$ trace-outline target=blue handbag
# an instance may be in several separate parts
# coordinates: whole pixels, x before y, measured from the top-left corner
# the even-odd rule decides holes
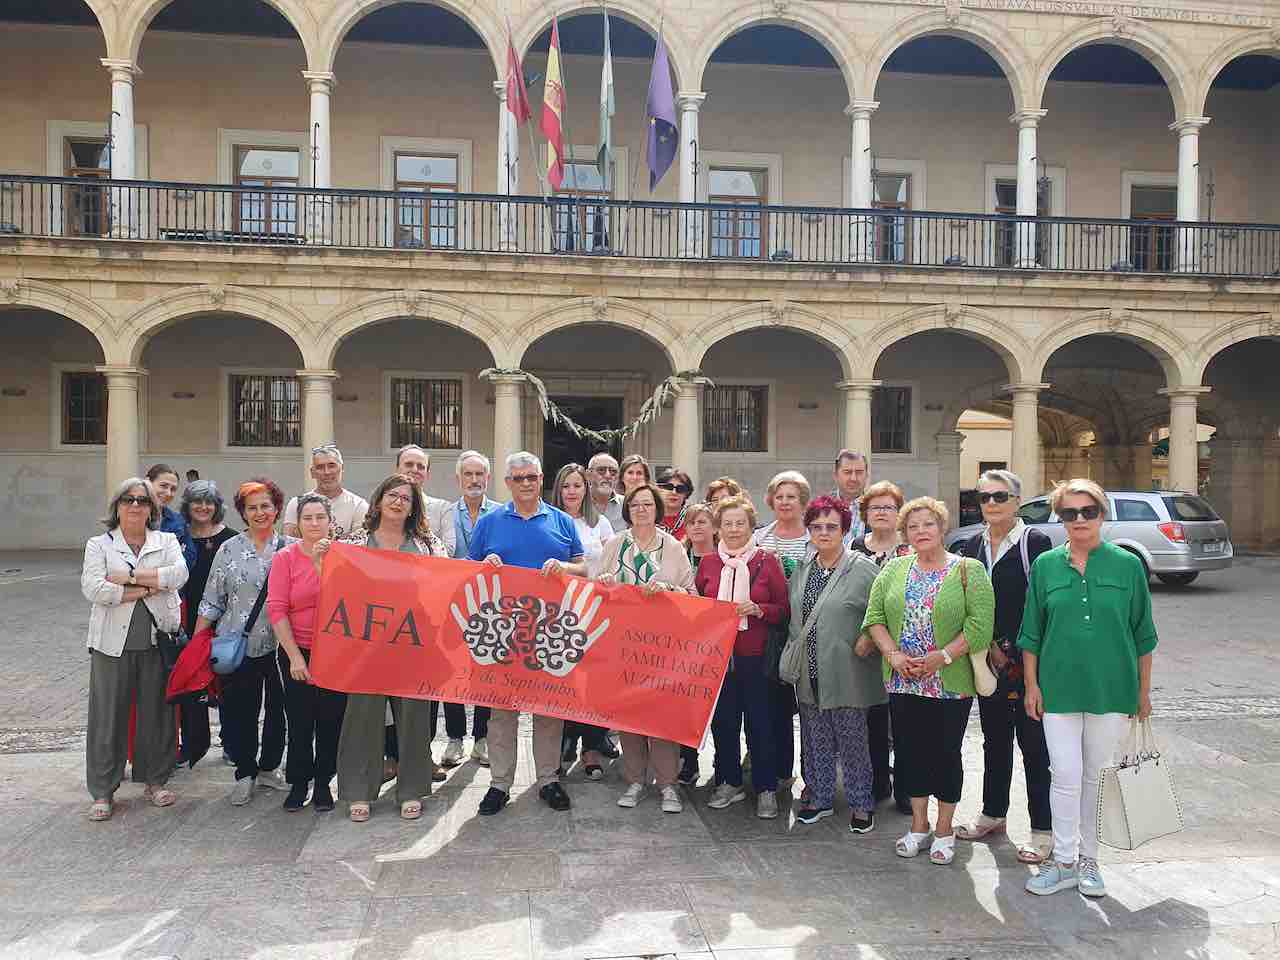
[[[264,581],[243,629],[226,628],[217,630],[211,644],[210,664],[214,673],[225,676],[234,672],[240,667],[247,653],[248,636],[252,632],[266,599],[269,576]],[[277,551],[281,545],[281,541],[277,541]]]

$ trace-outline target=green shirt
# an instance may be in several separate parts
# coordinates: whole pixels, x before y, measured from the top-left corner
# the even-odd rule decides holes
[[[1157,640],[1147,579],[1140,559],[1121,548],[1105,542],[1090,552],[1083,577],[1071,564],[1066,543],[1039,556],[1032,566],[1018,647],[1039,657],[1038,678],[1046,713],[1136,714],[1138,693],[1138,659],[1154,650]]]

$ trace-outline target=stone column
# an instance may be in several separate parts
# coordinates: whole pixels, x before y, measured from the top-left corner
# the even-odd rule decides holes
[[[861,210],[868,210],[873,206],[872,161],[870,130],[871,115],[879,108],[879,101],[856,99],[846,106],[844,113],[852,118],[851,143],[851,173],[850,194],[852,207]],[[855,218],[851,230],[852,260],[867,263],[874,258],[874,219],[867,217]]]
[[[882,384],[880,380],[845,380],[835,384],[836,389],[843,391],[845,395],[845,411],[843,444],[844,448],[864,455],[870,465],[872,442],[871,410],[873,390]]]
[[[1018,129],[1018,151],[1016,197],[1016,215],[1021,216],[1036,216],[1038,212],[1038,173],[1037,130],[1039,121],[1046,115],[1047,110],[1021,110],[1010,117],[1010,122],[1016,124]],[[1036,245],[1036,225],[1032,223],[1018,223],[1016,234],[1017,247],[1016,262],[1018,267],[1031,268],[1039,266]]]
[[[1273,549],[1280,545],[1280,440],[1273,436],[1263,442],[1262,453],[1263,460],[1262,469],[1262,546],[1267,549]]]
[[[131,61],[103,57],[100,62],[109,71],[111,84],[110,151],[110,171],[113,180],[131,180],[136,178],[136,147],[133,88],[135,75],[141,75],[141,70]],[[110,231],[112,236],[136,239],[138,232],[140,195],[137,190],[126,188],[112,188],[110,202]]]
[[[1194,493],[1198,492],[1199,460],[1197,429],[1197,408],[1199,396],[1211,392],[1209,387],[1162,388],[1158,393],[1168,397],[1170,406],[1169,447],[1169,470],[1168,485],[1170,489]]]
[[[1199,129],[1211,122],[1209,117],[1193,117],[1181,119],[1168,126],[1178,134],[1177,220],[1184,222],[1199,222],[1199,192],[1198,149]],[[1200,231],[1193,229],[1178,230],[1177,269],[1181,271],[1195,271],[1199,262]]]
[[[304,164],[310,163],[311,187],[327,189],[331,186],[331,136],[330,115],[331,95],[336,82],[333,72],[302,71],[310,97],[310,125],[308,134],[312,155],[304,159]],[[333,198],[326,196],[307,196],[308,240],[313,243],[324,244],[331,242],[333,237]]]
[[[960,506],[959,500],[961,453],[965,435],[959,432],[940,432],[935,436],[938,465],[938,496],[947,506],[950,516],[951,527],[958,526]]]
[[[493,384],[495,400],[493,458],[494,495],[496,499],[505,501],[511,498],[504,481],[506,470],[506,459],[510,454],[520,451],[523,447],[521,415],[521,400],[524,378],[514,374],[497,373],[489,375],[489,380]]]
[[[1010,468],[1022,480],[1022,494],[1024,498],[1039,494],[1043,489],[1043,471],[1041,465],[1040,443],[1038,419],[1038,394],[1050,385],[1043,383],[1020,383],[1009,385],[1005,391],[1012,394],[1013,409]]]
[[[311,452],[314,448],[335,441],[334,416],[334,382],[339,376],[335,370],[301,369],[296,371],[300,384],[302,408],[302,445],[303,461],[302,465],[303,489],[310,489],[314,482],[310,476]]]
[[[1261,543],[1265,511],[1260,494],[1265,473],[1262,450],[1264,444],[1257,438],[1216,437],[1212,442],[1210,501],[1229,526],[1232,540],[1237,546],[1257,547]]]
[[[706,97],[705,91],[680,91],[677,96],[680,123],[679,164],[679,203],[692,204],[698,202],[697,185],[700,164],[698,123],[700,108]],[[690,259],[703,256],[702,239],[704,212],[695,210],[682,210],[680,214],[680,240],[679,255]]]
[[[674,401],[672,424],[672,464],[689,474],[695,490],[700,489],[700,459],[702,451],[702,436],[700,410],[701,392],[707,381],[699,378],[680,378],[679,392]]]
[[[519,127],[507,104],[507,86],[505,81],[494,81],[493,88],[499,104],[496,183],[495,194],[511,196],[520,194],[519,165],[520,148]],[[499,205],[497,246],[501,250],[518,250],[518,206],[504,203]]]
[[[142,379],[148,372],[138,367],[109,364],[95,367],[106,379],[107,401],[106,485],[108,492],[129,477],[138,475],[140,471],[139,436],[139,397]]]

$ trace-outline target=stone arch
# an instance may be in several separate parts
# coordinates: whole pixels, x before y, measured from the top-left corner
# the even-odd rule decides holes
[[[96,339],[106,363],[123,363],[127,355],[117,349],[117,339],[113,334],[114,323],[110,315],[90,299],[63,287],[23,278],[0,281],[0,308],[28,308],[44,310],[65,317],[83,327]]]
[[[502,19],[494,8],[483,0],[390,0],[338,0],[326,21],[319,25],[315,59],[308,59],[316,71],[332,72],[339,47],[346,35],[355,24],[369,14],[388,6],[408,2],[440,7],[454,14],[469,24],[482,40],[493,61],[496,78],[505,76],[506,49],[505,34]]]
[[[865,64],[865,74],[862,83],[864,97],[873,100],[878,80],[889,57],[900,47],[918,38],[931,35],[948,36],[970,41],[988,53],[1003,70],[1011,88],[1014,113],[1033,108],[1039,103],[1033,95],[1034,64],[1018,39],[992,20],[948,4],[946,9],[926,12],[904,20],[880,40]]]
[[[1280,29],[1274,29],[1252,32],[1226,41],[1210,55],[1201,70],[1193,99],[1189,105],[1194,111],[1194,115],[1203,115],[1212,86],[1223,69],[1238,57],[1254,54],[1265,54],[1280,58]]]
[[[314,367],[317,355],[309,321],[302,313],[274,298],[253,289],[216,285],[206,285],[175,290],[150,301],[134,313],[121,325],[119,337],[121,353],[130,364],[137,365],[152,335],[168,325],[196,313],[217,312],[235,313],[270,324],[290,337],[308,367]]]
[[[635,331],[657,345],[666,358],[673,374],[686,369],[682,338],[678,330],[663,317],[635,304],[619,298],[597,297],[579,297],[538,311],[520,324],[519,331],[510,346],[511,367],[522,364],[528,351],[537,341],[550,334],[569,327],[588,323],[607,324]]]
[[[1164,371],[1168,388],[1176,388],[1192,382],[1178,359],[1189,353],[1185,340],[1169,327],[1127,310],[1101,309],[1079,316],[1069,317],[1047,331],[1037,341],[1034,348],[1034,359],[1030,368],[1036,381],[1042,378],[1054,352],[1072,341],[1091,335],[1107,335],[1120,337],[1138,345],[1151,354]]]
[[[1195,75],[1171,41],[1147,25],[1122,15],[1091,20],[1061,37],[1046,53],[1039,63],[1029,106],[1033,108],[1041,107],[1049,77],[1060,62],[1073,51],[1093,43],[1107,42],[1126,47],[1147,59],[1163,77],[1172,99],[1174,119],[1197,115],[1188,112],[1192,102],[1188,97],[1195,84]]]
[[[1280,316],[1269,314],[1259,314],[1233,321],[1217,328],[1194,346],[1191,351],[1192,358],[1188,373],[1187,384],[1192,385],[1202,384],[1205,373],[1216,355],[1229,347],[1246,340],[1257,338],[1280,338]]]
[[[514,366],[505,331],[497,321],[479,309],[440,294],[415,290],[397,290],[373,294],[342,306],[323,323],[323,330],[317,341],[315,353],[320,369],[332,369],[339,349],[346,338],[364,328],[384,321],[401,318],[418,318],[438,322],[465,332],[480,340],[489,350],[497,367]]]
[[[691,75],[699,90],[703,89],[705,71],[717,49],[732,36],[752,27],[764,25],[780,25],[801,31],[823,45],[831,55],[842,73],[850,100],[871,95],[860,90],[859,77],[863,64],[862,56],[852,41],[849,29],[818,8],[776,4],[771,12],[759,3],[744,5],[726,14],[694,54]]]
[[[857,368],[857,338],[836,320],[809,307],[785,301],[755,302],[730,309],[699,328],[689,341],[687,353],[691,369],[699,369],[711,348],[736,333],[759,329],[788,329],[805,334],[832,350],[840,364],[843,378],[851,378]]]
[[[123,15],[115,32],[115,44],[108,40],[108,47],[112,56],[136,63],[142,41],[154,17],[175,0],[145,0]],[[303,0],[261,0],[277,10],[291,25],[304,48],[308,65],[314,64],[316,51],[315,18]],[[129,4],[121,4],[127,10]]]
[[[676,76],[676,89],[681,90],[698,75],[692,71],[689,45],[683,33],[669,21],[663,21],[660,4],[649,0],[609,0],[605,5],[610,15],[619,17],[644,30],[656,39],[660,31],[656,25],[662,22],[662,36],[668,48],[669,59]],[[515,31],[515,45],[522,59],[527,56],[533,43],[550,24],[549,14],[544,6],[534,9]],[[589,0],[571,0],[564,8],[553,9],[556,16],[562,19],[581,13],[600,13],[600,3]],[[505,75],[505,57],[504,53],[499,76]]]
[[[990,315],[969,306],[950,304],[937,304],[910,309],[894,316],[875,328],[868,336],[859,358],[858,373],[859,378],[872,379],[878,359],[894,344],[915,334],[931,331],[951,331],[965,334],[985,344],[998,354],[1007,368],[1011,383],[1025,382],[1025,373],[1032,368],[1029,359],[1033,353],[1026,340],[1013,329]]]

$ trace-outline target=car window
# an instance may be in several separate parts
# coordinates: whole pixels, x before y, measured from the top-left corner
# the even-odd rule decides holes
[[[1116,504],[1116,521],[1158,521],[1159,517],[1153,508],[1146,502],[1137,500],[1117,499]]]
[[[1181,521],[1212,521],[1220,519],[1218,515],[1207,501],[1200,497],[1192,495],[1177,495],[1163,497],[1171,518]]]
[[[1044,524],[1049,522],[1051,511],[1048,499],[1044,498],[1028,502],[1019,509],[1018,514],[1027,524]]]

